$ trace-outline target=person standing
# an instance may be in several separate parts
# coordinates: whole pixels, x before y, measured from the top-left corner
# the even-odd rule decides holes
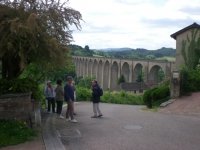
[[[102,94],[101,95],[102,91],[100,90],[102,90],[99,86],[96,80],[93,80],[92,83],[92,95],[93,109],[94,115],[90,118],[94,118],[101,117],[103,116],[99,108],[100,97]]]
[[[57,87],[55,89],[55,94],[56,94],[55,98],[57,106],[56,113],[57,113],[59,118],[63,119],[64,117],[60,114],[62,113],[62,109],[64,98],[64,91],[62,85],[62,80],[58,79],[60,80],[57,80]]]
[[[67,82],[64,88],[64,96],[65,100],[67,103],[67,108],[66,117],[67,121],[70,121],[76,123],[77,121],[78,120],[74,119],[74,109],[73,111],[74,107],[73,105],[74,99],[74,88],[72,84],[73,79],[71,78],[73,77],[69,76],[67,78]]]
[[[54,90],[51,84],[51,81],[49,81],[48,80],[47,85],[45,89],[45,96],[47,100],[48,109],[48,113],[51,113],[51,106],[52,108],[52,112],[55,113],[55,103],[54,94]]]
[[[76,92],[75,83],[73,79],[71,86],[72,85],[74,91],[74,95],[73,108],[73,115],[76,115],[75,110],[75,105],[74,105],[76,101]]]

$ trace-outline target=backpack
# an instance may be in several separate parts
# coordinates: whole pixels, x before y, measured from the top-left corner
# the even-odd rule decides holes
[[[101,88],[99,88],[99,96],[103,96],[103,89]]]

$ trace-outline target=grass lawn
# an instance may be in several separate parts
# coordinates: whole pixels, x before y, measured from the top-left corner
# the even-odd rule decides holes
[[[25,142],[25,141],[30,140],[37,135],[35,130],[31,129],[32,128],[27,127],[26,123],[24,122],[13,120],[0,120],[0,148],[6,146],[10,145],[14,145]]]
[[[157,58],[157,60],[167,60],[171,62],[175,62],[175,57],[168,57],[167,56],[163,57]]]

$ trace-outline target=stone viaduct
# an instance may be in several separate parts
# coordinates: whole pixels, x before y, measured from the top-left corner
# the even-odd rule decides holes
[[[157,84],[159,81],[158,77],[158,73],[161,69],[164,73],[166,78],[170,78],[174,65],[174,62],[163,61],[153,60],[144,60],[122,59],[109,58],[97,57],[88,57],[74,56],[73,59],[76,69],[77,78],[78,77],[93,77],[97,79],[97,80],[104,90],[106,89],[117,90],[119,86],[118,87],[117,81],[121,75],[124,75],[126,82],[136,82],[136,80],[139,74],[143,73],[144,77],[144,82],[150,84]]]

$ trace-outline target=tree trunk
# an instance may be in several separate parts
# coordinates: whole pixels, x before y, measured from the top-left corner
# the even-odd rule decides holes
[[[2,78],[5,79],[5,78],[9,80],[15,78],[17,78],[19,75],[21,70],[20,67],[20,57],[17,55],[11,55],[5,54],[2,58]]]

